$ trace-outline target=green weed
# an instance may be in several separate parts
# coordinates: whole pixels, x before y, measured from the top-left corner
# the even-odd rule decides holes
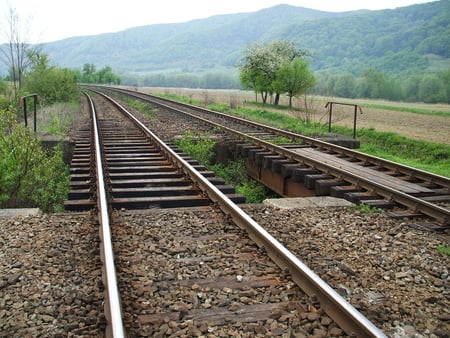
[[[185,152],[197,160],[201,164],[207,167],[211,165],[210,162],[211,159],[214,155],[214,151],[213,149],[217,141],[213,140],[207,135],[202,135],[189,131],[183,135],[183,137],[175,141],[175,144],[179,147]]]
[[[450,247],[445,245],[438,245],[437,247],[437,251],[442,254],[449,255],[450,257]]]
[[[153,113],[158,110],[157,109],[153,107],[149,104],[141,101],[128,98],[125,98],[124,101],[129,105],[143,114],[147,117],[151,119],[156,117],[157,116]]]
[[[354,208],[363,214],[369,214],[382,213],[383,211],[382,209],[374,207],[372,207],[366,204],[362,203],[359,203],[361,204],[355,206]]]

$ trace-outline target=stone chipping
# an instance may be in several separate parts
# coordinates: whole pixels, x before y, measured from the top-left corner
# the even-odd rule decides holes
[[[365,316],[390,337],[450,337],[450,257],[437,251],[437,245],[449,245],[448,235],[412,227],[413,222],[393,219],[381,213],[365,214],[354,208],[332,208],[282,209],[261,204],[242,206],[247,212]],[[93,337],[103,335],[105,324],[103,313],[103,289],[100,270],[98,229],[94,217],[88,214],[44,214],[24,217],[16,216],[0,220],[0,337],[18,336]],[[173,293],[164,289],[164,280],[184,280],[208,275],[218,263],[233,276],[257,273],[258,266],[250,266],[249,270],[228,260],[217,263],[207,259],[220,252],[259,250],[249,242],[246,246],[232,249],[229,240],[214,239],[217,249],[205,244],[195,246],[185,238],[192,236],[206,235],[216,227],[225,228],[232,234],[241,232],[229,223],[212,222],[214,214],[188,211],[165,211],[142,214],[120,212],[120,226],[116,236],[123,232],[123,241],[117,245],[127,252],[125,245],[133,244],[134,250],[127,254],[130,272],[144,258],[146,272],[136,272],[137,289],[133,302],[124,304],[141,310],[140,315],[145,315],[148,306],[179,311],[190,304],[180,299],[187,293],[197,300],[202,308],[222,303],[238,308],[239,303],[259,303],[259,296],[250,290],[230,299],[226,288],[217,293],[213,289],[197,290],[198,286],[183,287]],[[180,337],[194,335],[211,337],[228,336],[264,336],[269,333],[275,336],[299,337],[306,336],[325,337],[334,334],[345,337],[337,327],[325,325],[330,319],[320,311],[305,312],[295,318],[283,317],[284,322],[271,319],[259,324],[219,326],[197,325],[191,321],[177,326],[170,320],[155,328],[139,324],[138,318],[125,317],[144,334],[162,332],[168,336],[180,330]],[[201,270],[186,269],[175,273],[173,260],[164,261],[163,257],[192,257],[192,265],[200,266],[199,261],[205,261]],[[187,243],[177,245],[174,239],[184,236]],[[264,272],[277,271],[277,267],[271,263]],[[138,241],[146,233],[154,240]],[[162,270],[156,270],[154,265],[162,266]],[[153,283],[159,287],[153,290]]]

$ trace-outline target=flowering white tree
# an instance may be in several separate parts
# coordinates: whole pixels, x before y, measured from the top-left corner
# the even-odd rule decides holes
[[[278,78],[280,69],[286,65],[306,55],[305,51],[297,49],[293,43],[288,41],[277,41],[267,45],[262,45],[256,44],[247,48],[240,67],[240,80],[242,85],[246,88],[252,89],[261,95],[263,103],[266,103],[268,96],[275,94],[274,104],[278,104],[280,94],[286,91],[279,84]]]

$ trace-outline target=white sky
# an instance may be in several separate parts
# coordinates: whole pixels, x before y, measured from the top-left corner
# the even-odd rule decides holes
[[[271,7],[281,3],[331,12],[338,12],[361,9],[375,10],[408,6],[414,4],[429,2],[433,0],[221,0],[217,1],[209,0],[128,0],[124,1],[106,0],[0,0],[0,43],[6,42],[4,34],[10,7],[15,9],[19,15],[23,26],[28,27],[30,39],[25,42],[38,43],[53,41],[75,36],[92,35],[110,32],[115,32],[138,26],[162,23],[174,23],[209,17],[214,15],[256,11],[265,8]]]

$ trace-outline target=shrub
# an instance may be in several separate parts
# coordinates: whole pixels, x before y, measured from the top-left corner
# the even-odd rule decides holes
[[[176,143],[183,151],[187,153],[194,158],[200,163],[205,166],[210,166],[210,161],[214,154],[214,150],[213,149],[216,141],[208,137],[203,137],[192,132],[186,132],[181,139],[177,140]]]
[[[45,152],[39,140],[30,129],[16,122],[14,114],[6,110],[0,110],[0,207],[5,208],[30,207],[37,207],[46,212],[60,210],[67,194],[70,176],[69,171],[62,158],[62,152],[58,149],[52,154]]]

